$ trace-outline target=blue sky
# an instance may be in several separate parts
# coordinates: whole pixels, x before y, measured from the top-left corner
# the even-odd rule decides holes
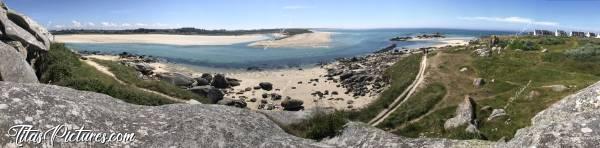
[[[5,0],[9,7],[26,14],[51,29],[79,28],[88,29],[166,28],[189,27],[212,29],[247,29],[293,27],[322,28],[453,28],[507,30],[520,30],[526,28],[538,28],[592,31],[600,31],[600,0],[444,0],[295,0]]]

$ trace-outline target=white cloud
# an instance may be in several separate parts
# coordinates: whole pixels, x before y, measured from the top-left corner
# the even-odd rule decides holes
[[[306,9],[311,8],[307,6],[296,5],[292,5],[290,6],[286,6],[282,7],[283,9],[290,10]]]
[[[482,21],[501,22],[509,23],[524,24],[542,25],[547,26],[557,26],[560,24],[556,22],[542,21],[538,21],[533,19],[520,17],[516,17],[512,16],[514,17],[459,17],[459,19],[463,20],[478,21]]]
[[[91,22],[87,22],[89,23],[86,25],[91,26],[95,26],[95,23]]]
[[[108,22],[101,22],[101,25],[105,27],[113,27],[118,26],[114,23]]]
[[[141,23],[137,23],[134,25],[139,26],[149,26],[147,24]]]
[[[72,23],[73,27],[77,28],[82,27],[82,23],[78,21],[74,20],[72,20]]]
[[[128,23],[124,23],[120,26],[127,27],[133,26],[132,25]]]
[[[55,25],[52,27],[60,29],[66,27],[62,25]]]

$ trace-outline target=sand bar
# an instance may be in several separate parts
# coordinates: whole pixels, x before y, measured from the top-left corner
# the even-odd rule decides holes
[[[331,42],[331,38],[332,32],[314,32],[312,33],[306,33],[292,36],[279,40],[269,40],[259,41],[248,45],[250,46],[260,48],[279,48],[283,47],[296,48],[325,48],[329,47],[329,43]]]
[[[69,43],[133,43],[156,44],[179,45],[228,45],[240,43],[251,42],[268,39],[266,36],[257,34],[255,35],[224,36],[193,35],[177,35],[155,34],[136,34],[118,35],[96,34],[79,34],[75,35],[56,35],[54,39],[58,42]]]

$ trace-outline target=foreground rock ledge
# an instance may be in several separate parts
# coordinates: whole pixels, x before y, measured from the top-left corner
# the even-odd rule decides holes
[[[109,143],[109,146],[123,147],[127,145],[135,147],[290,147],[511,147],[534,146],[559,146],[592,147],[599,143],[600,127],[599,117],[600,97],[600,84],[596,84],[574,95],[568,97],[537,115],[533,120],[533,126],[520,130],[512,141],[501,143],[473,140],[457,140],[422,138],[406,138],[397,136],[361,123],[349,123],[340,136],[318,142],[289,135],[263,115],[252,111],[230,107],[214,105],[196,105],[178,104],[155,107],[132,105],[102,94],[75,90],[62,87],[40,84],[25,84],[6,82],[0,82],[0,147],[12,147],[14,139],[4,134],[10,127],[17,124],[30,124],[45,131],[49,127],[65,124],[77,128],[84,125],[86,129],[103,132],[123,132],[136,134],[136,140],[132,143]],[[55,143],[54,147],[103,147],[107,145],[95,143]],[[39,145],[25,145],[25,147],[39,147]]]

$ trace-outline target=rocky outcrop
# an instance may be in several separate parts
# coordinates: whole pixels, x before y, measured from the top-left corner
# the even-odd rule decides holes
[[[7,81],[23,83],[37,83],[38,80],[32,67],[28,64],[23,56],[14,48],[4,43],[0,42],[0,76],[2,81]]]
[[[28,17],[6,7],[4,3],[0,2],[0,49],[0,75],[1,81],[7,81],[27,83],[37,83],[38,79],[35,73],[34,68],[30,65],[35,65],[36,60],[40,56],[44,54],[49,50],[52,39],[52,35],[44,28]]]
[[[461,126],[470,124],[475,117],[475,106],[471,97],[469,96],[465,96],[464,101],[460,104],[456,110],[455,116],[454,117],[449,119],[445,122],[444,127],[446,129],[450,129],[455,128]]]
[[[188,87],[192,86],[195,82],[195,80],[189,76],[184,74],[178,73],[161,73],[156,76],[161,80],[172,84],[178,86],[184,87]]]
[[[243,109],[214,105],[202,105],[176,104],[155,107],[132,105],[105,95],[91,92],[79,91],[68,88],[48,85],[5,82],[0,82],[0,129],[7,129],[16,124],[30,124],[37,128],[44,129],[54,126],[65,124],[72,128],[83,127],[101,132],[109,132],[114,131],[137,134],[135,140],[131,143],[110,143],[106,145],[98,143],[55,143],[55,147],[166,147],[552,147],[556,146],[567,147],[595,147],[600,141],[600,86],[599,82],[573,95],[569,96],[536,115],[532,120],[532,126],[519,130],[512,140],[505,142],[495,142],[475,140],[456,140],[429,138],[409,138],[401,137],[367,125],[363,123],[349,122],[342,131],[340,135],[318,142],[289,135],[268,118],[261,114]],[[4,147],[14,147],[14,138],[3,134],[0,138],[0,143]],[[39,146],[30,143],[25,145],[30,147]]]

